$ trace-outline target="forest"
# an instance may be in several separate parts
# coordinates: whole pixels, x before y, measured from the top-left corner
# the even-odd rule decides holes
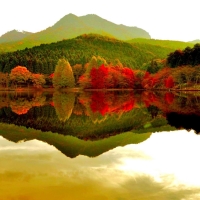
[[[167,47],[145,43],[129,43],[109,37],[93,34],[85,34],[72,39],[64,40],[59,42],[48,44],[44,44],[28,49],[5,53],[0,54],[0,82],[1,88],[7,88],[30,87],[37,88],[53,87],[57,89],[80,87],[86,89],[199,89],[200,77],[200,44],[196,44],[192,47],[187,46],[182,50],[177,49],[173,50],[172,46],[168,45]]]
[[[107,62],[112,62],[116,59],[120,59],[121,62],[124,66],[135,69],[139,69],[146,63],[158,58],[163,59],[171,52],[174,50],[170,48],[155,45],[145,44],[141,44],[135,43],[133,44],[112,38],[95,34],[86,34],[75,38],[61,41],[55,43],[47,44],[41,44],[40,46],[36,46],[32,48],[27,48],[23,50],[19,50],[14,52],[0,53],[0,72],[9,73],[14,67],[18,66],[25,66],[30,72],[35,73],[50,74],[54,72],[57,63],[59,59],[63,58],[67,59],[72,67],[76,64],[80,64],[84,67],[89,61],[93,56],[100,56],[107,60]]]

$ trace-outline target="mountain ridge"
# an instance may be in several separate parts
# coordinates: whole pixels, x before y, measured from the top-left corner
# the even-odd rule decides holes
[[[13,51],[28,48],[45,43],[50,43],[60,41],[64,39],[71,39],[83,34],[87,34],[94,33],[112,37],[122,40],[126,40],[136,38],[151,38],[150,34],[146,31],[140,28],[135,27],[131,27],[123,25],[118,25],[114,23],[104,19],[96,15],[92,14],[87,15],[79,17],[71,13],[66,15],[54,24],[47,28],[38,32],[27,35],[23,38],[19,39],[13,36],[12,39],[3,40],[2,37],[8,36],[8,33],[7,33],[0,37],[0,44],[5,46],[5,51]]]
[[[14,30],[9,31],[4,34],[0,37],[0,43],[4,43],[9,42],[17,41],[21,40],[26,37],[32,34],[33,34],[33,33],[25,31],[19,31],[14,29]]]

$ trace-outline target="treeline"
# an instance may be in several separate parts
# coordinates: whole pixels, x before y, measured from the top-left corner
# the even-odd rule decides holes
[[[38,89],[43,87],[46,82],[48,85],[52,85],[52,80],[50,84],[48,80],[52,79],[50,78],[52,77],[46,77],[42,74],[38,74],[32,73],[25,67],[21,66],[16,66],[16,67],[12,69],[10,73],[4,73],[0,72],[0,87],[6,88],[13,87],[11,88],[16,88],[19,86],[23,86],[27,87],[32,86]]]
[[[138,44],[136,43],[132,44],[111,38],[99,35],[92,34],[86,35],[86,34],[73,39],[64,40],[59,42],[48,44],[43,44],[32,48],[5,53],[0,54],[0,72],[9,73],[14,67],[18,66],[25,66],[30,72],[35,73],[50,74],[54,72],[56,64],[60,58],[64,58],[68,60],[72,67],[76,64],[80,64],[83,67],[88,63],[92,56],[100,56],[104,58],[109,62],[113,62],[116,58],[120,59],[121,63],[125,66],[132,69],[140,69],[144,63],[148,63],[154,59],[161,58],[165,58],[173,49],[162,47],[158,47],[154,45],[146,44]]]
[[[193,47],[194,43],[189,42],[177,41],[167,40],[151,39],[139,38],[135,38],[133,39],[128,41],[128,42],[133,43],[146,44],[155,45],[159,47],[163,47],[170,48],[172,52],[173,51],[177,49],[183,49],[187,47]]]
[[[170,67],[174,68],[176,67],[185,65],[196,66],[200,64],[200,44],[196,43],[193,48],[189,47],[187,47],[183,50],[177,50],[169,54],[167,58],[167,63]]]
[[[53,87],[57,89],[80,87],[84,89],[166,89],[199,89],[200,79],[200,65],[194,66],[192,67],[187,65],[174,68],[166,67],[160,69],[155,73],[150,73],[144,70],[136,70],[125,67],[122,64],[119,60],[115,60],[113,63],[109,63],[103,58],[99,56],[93,56],[91,60],[87,64],[84,69],[79,63],[72,68],[69,62],[65,59],[59,59],[54,72],[50,76],[46,76],[42,74],[31,73],[26,67],[18,66],[12,69],[10,74],[6,73],[0,73],[0,85],[5,88],[8,87],[16,88],[19,86],[27,87],[31,86],[35,88],[49,87]]]

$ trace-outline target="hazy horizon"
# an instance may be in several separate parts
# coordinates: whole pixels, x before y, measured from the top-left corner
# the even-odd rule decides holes
[[[131,1],[127,0],[111,2],[104,0],[97,3],[91,0],[82,1],[78,0],[67,2],[63,0],[50,0],[47,2],[39,0],[17,0],[19,1],[11,0],[2,0],[1,5],[2,10],[0,14],[1,23],[0,36],[12,30],[26,31],[35,33],[54,25],[58,21],[67,14],[71,13],[77,16],[83,16],[89,14],[95,14],[102,18],[107,20],[116,24],[123,24],[123,25],[141,28],[148,32],[153,39],[189,41],[200,39],[200,28],[197,24],[198,14],[198,0],[191,0],[189,4],[187,0],[179,1],[170,0],[166,1],[152,0],[151,1],[145,0],[135,0]]]

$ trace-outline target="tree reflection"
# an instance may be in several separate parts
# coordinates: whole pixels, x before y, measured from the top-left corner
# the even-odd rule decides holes
[[[192,129],[196,131],[196,133],[200,133],[200,128],[199,124],[200,120],[200,115],[191,114],[187,115],[179,113],[171,112],[172,113],[167,113],[166,118],[169,124],[172,126],[176,127],[178,129],[183,129],[183,128],[189,131],[190,130]]]
[[[13,101],[10,102],[10,106],[12,111],[13,112],[19,115],[25,114],[30,110],[28,109],[32,108],[32,103],[24,98],[18,98],[17,100]]]
[[[30,95],[27,99],[27,96],[22,94],[23,95],[19,94],[16,93],[16,94],[10,96],[6,96],[7,103],[13,112],[19,115],[25,114],[33,107],[37,107],[42,106],[44,105],[46,101],[46,97],[40,93],[35,93],[34,95]]]
[[[75,93],[71,92],[60,92],[58,91],[54,93],[12,93],[0,92],[0,113],[2,117],[1,121],[5,122],[18,124],[22,123],[23,125],[37,127],[42,130],[52,130],[55,132],[66,133],[66,131],[74,134],[79,133],[79,137],[85,137],[85,133],[89,133],[90,137],[96,137],[95,133],[98,132],[99,136],[104,131],[108,136],[113,135],[122,131],[137,130],[142,131],[142,129],[151,128],[153,129],[167,125],[166,118],[170,125],[176,127],[177,129],[184,128],[188,130],[193,129],[199,134],[200,130],[198,123],[200,115],[200,94],[198,93],[175,91],[153,91],[149,90],[143,91],[130,91],[95,91]],[[14,111],[17,115],[13,115]],[[40,109],[41,106],[45,106]]]
[[[55,108],[57,116],[58,116],[59,120],[64,122],[69,119],[72,113],[74,107],[75,97],[75,93],[63,93],[56,91],[53,95],[53,104]]]

